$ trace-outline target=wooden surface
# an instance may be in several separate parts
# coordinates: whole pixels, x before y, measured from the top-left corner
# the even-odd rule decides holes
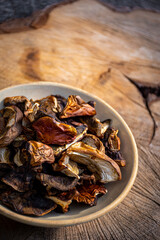
[[[74,3],[60,7],[52,11],[49,19],[45,26],[39,29],[25,32],[0,35],[0,88],[22,83],[41,81],[47,81],[60,82],[81,88],[102,98],[117,110],[125,120],[133,132],[138,146],[139,156],[139,169],[137,178],[131,191],[122,203],[112,211],[99,219],[80,225],[55,229],[37,228],[18,223],[0,216],[0,239],[4,240],[59,239],[72,239],[76,240],[85,239],[159,239],[160,233],[159,225],[160,213],[160,183],[159,173],[160,167],[159,163],[160,155],[160,77],[160,15],[155,13],[139,11],[126,14],[113,12],[96,1],[86,0],[80,0]],[[155,134],[152,133],[155,125]]]

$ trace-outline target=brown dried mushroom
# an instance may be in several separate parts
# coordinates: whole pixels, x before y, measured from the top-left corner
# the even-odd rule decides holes
[[[121,180],[121,171],[119,167],[116,162],[103,153],[96,149],[82,142],[78,142],[73,145],[67,150],[67,154],[70,158],[73,161],[86,165],[89,170],[95,174],[96,180],[101,181],[99,182],[105,183],[113,181]]]
[[[84,203],[89,205],[92,206],[96,205],[97,201],[97,197],[99,194],[103,195],[101,194],[105,194],[107,193],[107,189],[101,184],[83,184],[85,185],[81,185],[77,187],[77,191],[73,199],[77,201],[78,202],[84,202]]]
[[[97,149],[102,152],[105,153],[105,148],[103,144],[100,140],[99,138],[92,134],[86,134],[82,140],[81,141],[86,144],[92,147]]]
[[[0,199],[4,204],[8,206],[12,209],[21,214],[29,215],[42,216],[50,212],[56,208],[57,206],[53,201],[44,197],[30,193],[19,193],[15,191],[10,191],[1,194]]]
[[[52,187],[59,190],[63,191],[67,191],[73,189],[76,185],[78,181],[79,180],[75,178],[71,178],[66,176],[54,176],[42,173],[37,173],[36,177],[38,181],[39,180],[44,186],[49,186],[50,188]]]
[[[96,114],[95,108],[94,108],[90,105],[84,102],[85,101],[78,96],[74,95],[71,95],[68,97],[67,104],[63,110],[60,116],[61,120],[62,118],[66,118],[78,116],[92,116]]]
[[[108,141],[109,149],[112,151],[119,151],[120,149],[120,140],[118,136],[117,137],[118,131],[119,130],[112,130],[112,131],[109,136]]]
[[[75,138],[77,134],[77,132],[75,128],[69,125],[59,122],[54,119],[50,117],[43,117],[34,122],[33,125],[32,125],[35,130],[37,134],[38,139],[44,143],[49,144],[54,144],[63,145],[72,142]]]
[[[54,117],[55,119],[56,114],[58,111],[58,103],[57,98],[51,95],[52,96],[48,96],[39,100],[34,101],[34,104],[38,104],[39,108],[38,109],[36,118],[38,117],[47,116]]]
[[[18,170],[13,170],[11,171],[6,175],[2,178],[2,182],[10,186],[15,190],[19,192],[25,192],[32,188],[32,184],[34,177],[33,173],[29,172],[25,172],[25,169],[16,169]]]
[[[28,98],[27,98],[24,96],[14,96],[12,97],[6,97],[4,100],[4,104],[5,106],[9,106],[14,105],[18,107],[23,111],[25,111],[29,109],[29,107],[30,109],[32,105]]]
[[[4,148],[0,148],[0,165],[2,163],[11,164],[10,159],[10,153],[11,153],[9,148],[7,147],[2,147]]]
[[[81,140],[86,134],[88,129],[87,126],[83,125],[81,125],[76,128],[77,132],[77,136],[75,138],[72,142],[67,144],[63,146],[52,146],[53,150],[54,150],[54,154],[55,156],[59,156],[60,155],[72,145],[77,142]]]
[[[70,177],[75,177],[79,179],[79,172],[80,174],[79,169],[77,163],[70,160],[68,155],[67,154],[63,154],[63,155],[59,161],[57,162],[59,163],[55,163],[53,166],[54,171],[58,171],[61,172]]]
[[[62,210],[64,213],[68,211],[69,206],[72,202],[72,200],[74,197],[76,193],[76,189],[72,189],[72,190],[60,193],[55,196],[47,196],[47,198],[51,199],[53,201],[58,205],[61,206]]]
[[[7,106],[9,107],[5,107],[2,111],[3,119],[4,119],[6,123],[4,128],[0,133],[0,147],[4,147],[9,145],[17,136],[21,134],[22,130],[21,119],[22,121],[23,115],[21,111],[18,107],[14,106]]]
[[[0,163],[0,179],[11,171],[12,169],[11,165],[10,165],[6,163]]]
[[[83,123],[87,125],[88,127],[88,129],[91,133],[96,135],[97,137],[102,138],[103,138],[105,133],[109,127],[110,125],[111,120],[109,119],[106,120],[102,122],[97,118],[95,116],[93,117],[82,117],[80,118],[82,122]]]
[[[53,149],[49,146],[40,142],[34,141],[28,141],[26,144],[26,150],[29,156],[29,157],[30,164],[32,167],[40,165],[45,162],[52,163],[55,161]]]

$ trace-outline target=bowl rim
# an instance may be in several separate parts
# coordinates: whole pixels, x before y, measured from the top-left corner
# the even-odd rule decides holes
[[[50,85],[58,87],[68,88],[72,90],[76,90],[83,93],[88,96],[92,98],[92,97],[96,99],[100,102],[105,105],[113,112],[126,128],[130,137],[133,148],[134,153],[133,166],[132,172],[129,180],[128,183],[121,193],[115,200],[105,207],[93,213],[89,214],[86,216],[79,217],[71,219],[56,220],[48,219],[47,220],[43,218],[39,217],[40,218],[35,218],[28,216],[19,214],[1,205],[0,206],[0,214],[1,214],[9,218],[17,221],[23,223],[36,226],[43,227],[61,227],[84,223],[95,219],[102,216],[113,209],[119,204],[120,204],[127,195],[131,189],[133,185],[137,175],[138,167],[138,152],[136,143],[133,135],[130,129],[127,124],[117,111],[106,102],[97,96],[79,88],[69,85],[60,83],[52,82],[44,81],[46,82],[39,82],[29,83],[14,85],[4,88],[0,90],[0,95],[4,90],[4,92],[9,89],[13,89],[21,87],[36,85]]]

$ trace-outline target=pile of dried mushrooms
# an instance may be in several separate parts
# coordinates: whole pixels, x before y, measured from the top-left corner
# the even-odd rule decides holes
[[[4,99],[4,107],[0,112],[0,202],[11,209],[21,214],[40,216],[44,215],[55,209],[55,211],[67,212],[72,201],[88,204],[90,206],[96,205],[98,195],[106,194],[107,191],[104,184],[113,181],[121,180],[121,172],[120,167],[125,166],[125,161],[122,157],[120,151],[120,140],[117,134],[119,132],[111,127],[111,120],[109,119],[102,122],[96,117],[95,102],[91,101],[87,103],[79,96],[71,95],[67,99],[59,95],[51,95],[36,101],[27,99],[25,96],[20,96],[8,97]]]

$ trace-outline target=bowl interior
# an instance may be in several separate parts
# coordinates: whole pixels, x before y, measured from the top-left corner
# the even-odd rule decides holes
[[[104,120],[108,118],[112,119],[112,126],[119,130],[119,134],[121,141],[121,151],[123,155],[124,159],[126,159],[127,164],[125,168],[121,168],[122,172],[122,180],[120,181],[107,184],[106,185],[108,192],[107,194],[99,198],[96,206],[92,207],[89,207],[83,204],[71,204],[70,211],[65,214],[60,214],[52,212],[42,217],[32,217],[24,216],[17,214],[3,206],[0,206],[1,213],[20,221],[27,222],[31,224],[40,225],[42,224],[47,226],[56,225],[65,225],[83,222],[93,219],[98,216],[102,215],[103,213],[108,211],[114,207],[123,199],[130,189],[132,185],[136,175],[137,169],[137,151],[134,139],[128,127],[124,121],[115,110],[114,110],[107,104],[98,98],[83,91],[67,86],[59,84],[47,83],[43,83],[41,84],[37,84],[21,85],[10,88],[5,89],[0,92],[0,110],[3,106],[3,98],[10,96],[23,95],[29,98],[39,99],[48,95],[53,94],[58,94],[67,97],[72,94],[79,95],[86,101],[92,100],[96,102],[96,106],[97,116],[100,120]],[[32,223],[29,222],[32,218]]]

